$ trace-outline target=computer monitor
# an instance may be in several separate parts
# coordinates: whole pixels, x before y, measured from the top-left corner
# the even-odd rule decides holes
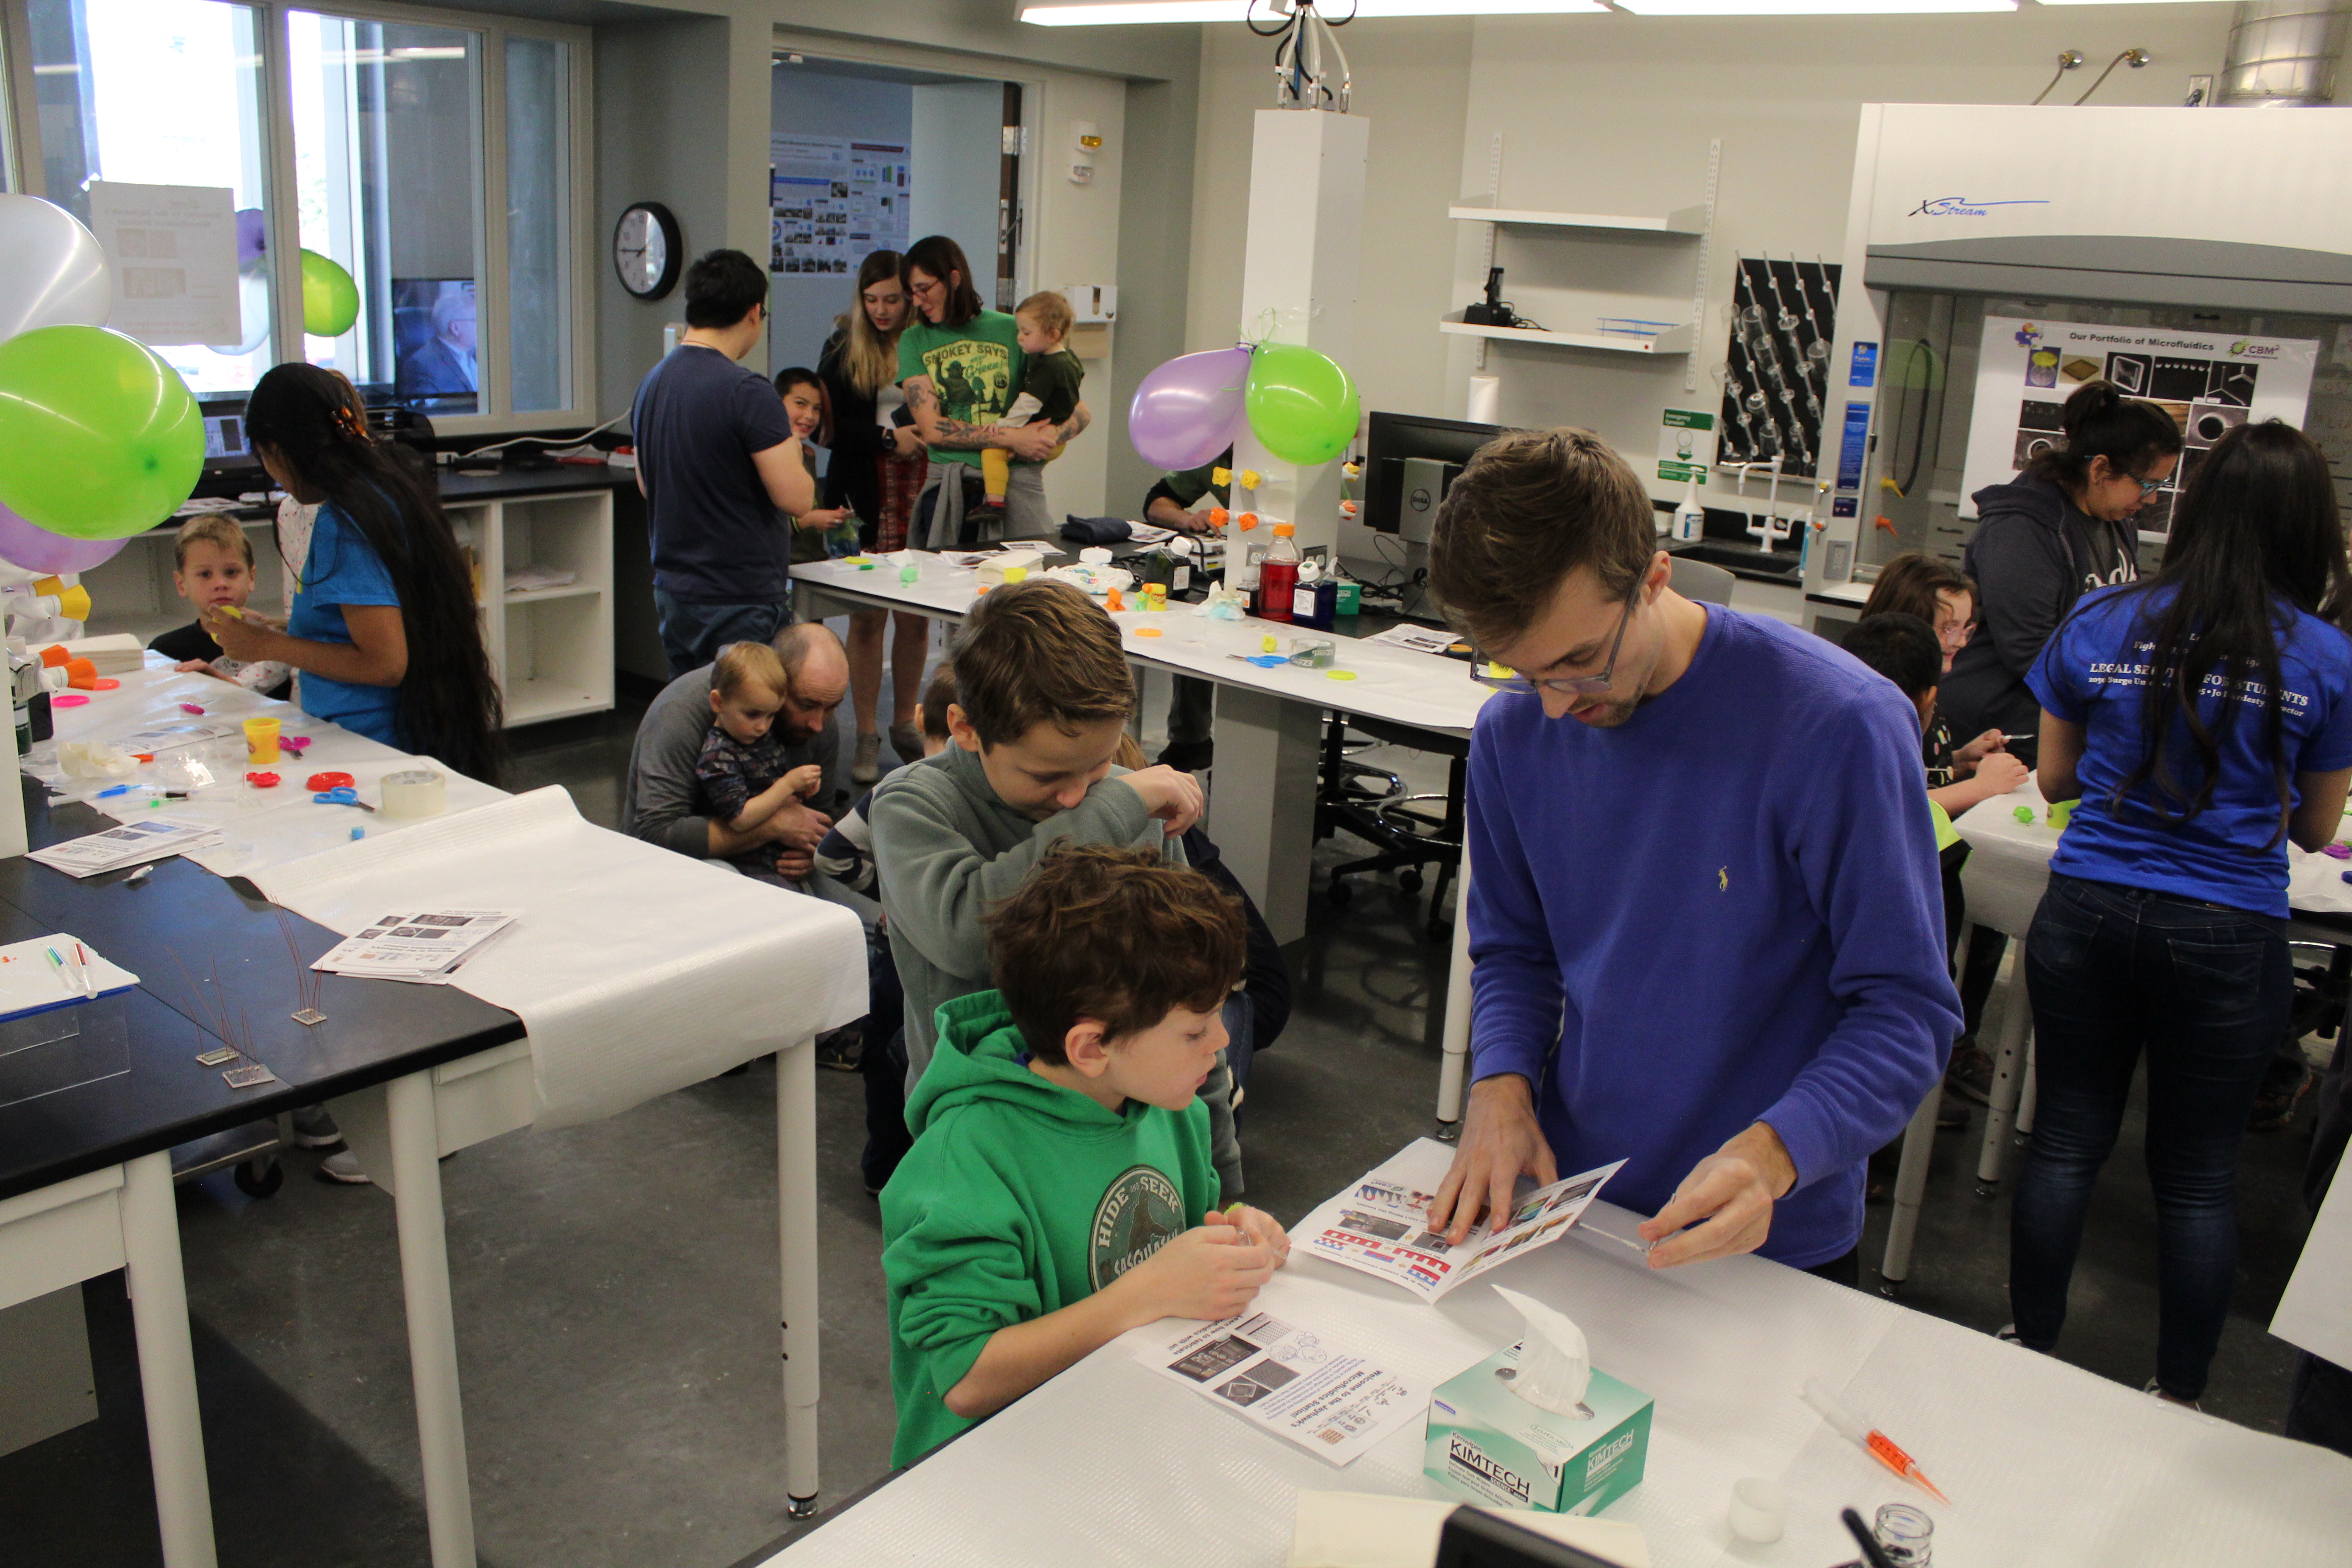
[[[397,401],[423,411],[440,413],[471,413],[477,408],[479,382],[477,351],[476,285],[472,279],[394,279],[392,283],[394,353],[394,394]]]
[[[1501,426],[1423,416],[1375,412],[1369,418],[1365,500],[1361,521],[1375,531],[1397,535],[1407,542],[1426,544],[1444,490],[1479,448],[1504,432]]]
[[[202,467],[205,473],[224,475],[244,471],[257,471],[261,466],[247,439],[245,426],[245,400],[240,399],[204,400],[199,406],[205,432],[205,455]]]

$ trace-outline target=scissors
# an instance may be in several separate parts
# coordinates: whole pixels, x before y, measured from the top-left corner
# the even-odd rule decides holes
[[[311,797],[315,803],[353,806],[372,814],[377,811],[375,807],[360,799],[352,787],[341,786],[333,789],[314,794]]]

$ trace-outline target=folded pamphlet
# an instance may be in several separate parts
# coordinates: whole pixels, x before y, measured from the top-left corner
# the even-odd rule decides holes
[[[442,910],[383,915],[323,954],[310,967],[320,972],[375,978],[430,983],[446,976],[514,923],[521,911],[509,910]]]

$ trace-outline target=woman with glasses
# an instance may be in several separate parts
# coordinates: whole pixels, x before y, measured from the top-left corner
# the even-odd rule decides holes
[[[2091,1192],[2116,1137],[2138,1061],[2147,1058],[2146,1161],[2157,1208],[2159,1318],[2153,1394],[2191,1405],[2204,1393],[2237,1272],[2233,1183],[2250,1108],[2289,1020],[2294,984],[2287,941],[2289,843],[2315,850],[2336,837],[2352,773],[2352,644],[2332,621],[2347,603],[2347,557],[2327,461],[2301,433],[2273,420],[2235,429],[2210,451],[2187,488],[2158,571],[2147,582],[2090,596],[2054,635],[2029,678],[2041,709],[2041,786],[2050,800],[2079,802],[2052,860],[2050,884],[2030,931],[2024,963],[2038,1042],[2037,1122],[2012,1208],[2010,1338],[2040,1352],[2056,1349]]]
[[[2137,577],[2136,519],[2173,473],[2184,447],[2179,425],[2156,404],[2126,398],[2113,384],[2095,380],[2072,394],[2060,414],[2062,441],[2032,458],[2014,482],[1986,487],[1974,495],[1979,523],[1967,544],[1963,567],[1981,588],[1979,627],[1954,659],[1939,698],[1958,734],[1989,729],[2031,736],[2041,710],[2025,679],[2052,633],[2088,590],[2132,582]],[[2031,766],[2033,742],[2013,742]]]
[[[1933,627],[1941,646],[1942,671],[1948,678],[1957,654],[1976,630],[1976,584],[1967,575],[1942,562],[1913,551],[1883,565],[1860,619],[1889,613],[1910,614]],[[2027,778],[2026,766],[2005,750],[2005,733],[1997,728],[1985,731],[1963,745],[1957,744],[1940,695],[1934,717],[1922,740],[1930,797],[1953,818],[1985,800],[2011,792]]]

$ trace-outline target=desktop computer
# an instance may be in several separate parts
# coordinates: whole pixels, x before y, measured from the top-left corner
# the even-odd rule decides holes
[[[1421,416],[1376,412],[1370,414],[1366,455],[1365,499],[1360,520],[1373,531],[1394,535],[1409,544],[1427,545],[1438,508],[1448,488],[1477,449],[1504,432],[1497,426]]]

